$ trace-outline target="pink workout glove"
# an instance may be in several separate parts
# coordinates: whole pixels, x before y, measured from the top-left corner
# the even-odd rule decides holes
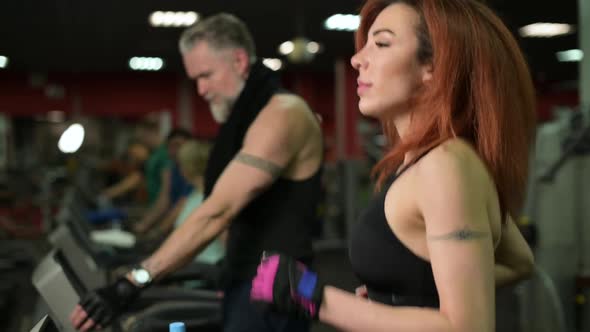
[[[324,285],[318,277],[317,273],[311,271],[308,267],[292,258],[285,255],[278,254],[274,254],[264,258],[258,267],[256,276],[253,280],[250,296],[252,301],[261,307],[267,309],[277,312],[286,314],[293,317],[313,320],[317,320],[323,294]]]

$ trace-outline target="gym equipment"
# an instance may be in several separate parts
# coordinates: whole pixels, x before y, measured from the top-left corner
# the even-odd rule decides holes
[[[62,253],[58,250],[54,250],[47,254],[34,271],[32,278],[33,284],[40,294],[49,308],[49,317],[44,318],[44,320],[50,319],[57,331],[64,332],[76,332],[69,320],[69,315],[78,302],[81,294],[87,290],[85,288],[77,277],[72,271],[70,266],[65,259]],[[46,332],[52,324],[46,323],[39,325],[39,322],[36,326],[40,332]]]

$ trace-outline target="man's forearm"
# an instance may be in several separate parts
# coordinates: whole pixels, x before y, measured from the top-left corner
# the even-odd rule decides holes
[[[183,266],[189,262],[214,239],[223,231],[229,222],[230,217],[227,209],[215,208],[204,203],[203,205],[190,215],[185,223],[171,234],[164,243],[152,256],[145,260],[142,264],[150,273],[154,279],[159,279]]]

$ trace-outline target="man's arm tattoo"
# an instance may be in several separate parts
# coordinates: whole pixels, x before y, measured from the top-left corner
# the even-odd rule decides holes
[[[273,163],[258,157],[248,154],[243,153],[239,153],[234,159],[234,160],[253,167],[257,168],[270,174],[274,178],[279,177],[283,170],[281,167]]]
[[[470,241],[485,238],[486,238],[490,235],[486,232],[470,230],[469,228],[465,228],[460,230],[455,231],[448,234],[436,236],[431,236],[430,239],[435,241],[442,240]]]

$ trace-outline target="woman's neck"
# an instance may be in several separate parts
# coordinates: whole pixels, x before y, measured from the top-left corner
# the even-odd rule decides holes
[[[408,135],[410,129],[412,117],[412,112],[408,110],[409,108],[403,107],[407,110],[400,109],[402,108],[396,110],[392,112],[394,115],[390,121],[392,121],[394,126],[401,141]]]
[[[393,119],[393,123],[395,127],[400,140],[402,142],[407,138],[411,130],[412,113],[410,111],[401,113]],[[411,151],[406,152],[403,159],[402,163],[399,169],[400,170],[407,166],[417,155],[419,151],[413,150],[409,150]]]

